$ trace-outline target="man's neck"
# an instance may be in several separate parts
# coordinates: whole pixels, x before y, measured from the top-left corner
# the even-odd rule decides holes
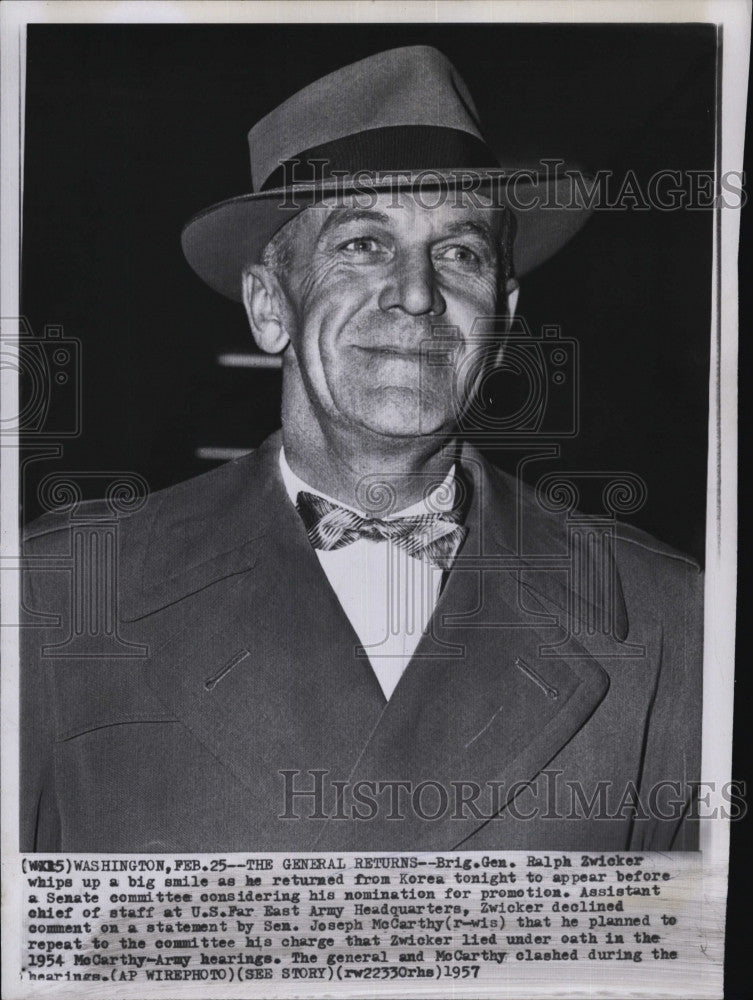
[[[387,437],[366,432],[339,431],[330,427],[325,435],[319,426],[308,426],[303,434],[296,423],[283,420],[283,442],[286,460],[294,473],[313,488],[357,509],[386,508],[393,512],[411,506],[444,480],[457,457],[457,442],[455,438],[425,437],[411,438]]]

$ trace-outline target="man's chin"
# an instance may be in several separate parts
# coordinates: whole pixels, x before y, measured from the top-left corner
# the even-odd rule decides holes
[[[421,399],[414,391],[397,388],[379,391],[377,400],[373,398],[375,394],[371,394],[371,398],[353,414],[353,422],[374,434],[384,437],[399,439],[422,437],[434,435],[445,435],[451,432],[455,424],[454,415],[449,415],[446,411],[446,406],[439,407],[434,400]]]

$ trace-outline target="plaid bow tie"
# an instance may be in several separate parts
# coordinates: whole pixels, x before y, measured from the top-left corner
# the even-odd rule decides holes
[[[344,547],[362,538],[374,541],[390,540],[416,559],[426,558],[442,570],[448,570],[468,531],[460,522],[462,514],[458,509],[414,515],[385,520],[377,518],[365,518],[320,496],[305,492],[298,492],[296,506],[306,528],[310,542],[315,549],[330,551]]]

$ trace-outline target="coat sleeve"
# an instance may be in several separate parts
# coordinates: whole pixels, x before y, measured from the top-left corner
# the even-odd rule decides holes
[[[44,645],[50,642],[50,629],[40,624],[40,614],[49,614],[52,609],[46,606],[42,588],[37,585],[40,577],[55,576],[40,569],[31,569],[32,563],[22,569],[23,621],[20,638],[20,773],[19,790],[20,812],[20,851],[25,852],[57,851],[61,849],[60,824],[56,797],[54,755],[54,718],[48,659],[43,654]]]
[[[656,591],[656,610],[662,621],[662,644],[659,674],[645,734],[641,776],[640,799],[646,814],[635,821],[630,840],[632,850],[664,850],[689,851],[698,849],[697,784],[700,780],[701,750],[703,659],[703,573],[689,561],[678,561],[664,578],[665,585]]]

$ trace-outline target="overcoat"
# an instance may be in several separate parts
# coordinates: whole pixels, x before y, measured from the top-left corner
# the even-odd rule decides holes
[[[30,851],[131,852],[547,849],[551,850],[694,849],[695,834],[689,790],[699,777],[701,728],[702,576],[696,564],[650,537],[610,518],[585,518],[542,497],[464,445],[459,461],[469,493],[466,540],[443,584],[436,610],[390,701],[386,701],[363,650],[320,565],[279,475],[279,432],[252,454],[148,497],[141,509],[116,520],[104,500],[43,516],[30,527],[25,542],[21,736],[21,849]]]

